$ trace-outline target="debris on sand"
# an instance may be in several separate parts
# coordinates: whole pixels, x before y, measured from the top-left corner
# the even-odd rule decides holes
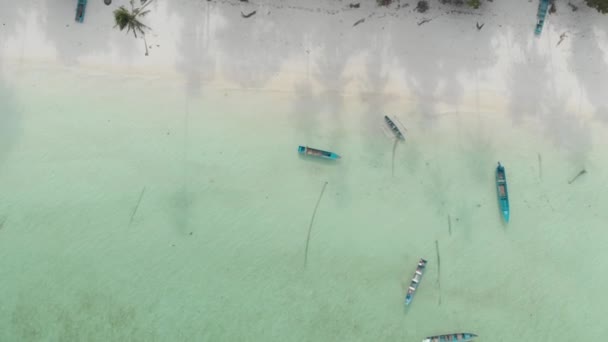
[[[573,12],[578,10],[578,7],[573,4],[569,2],[568,3],[568,4]]]
[[[353,3],[349,4],[349,7],[352,8],[360,8],[360,3]]]
[[[250,13],[246,14],[245,15],[242,11],[241,14],[243,18],[248,18],[256,14],[256,11],[255,10]]]
[[[362,19],[361,19],[357,21],[353,24],[353,27],[358,25],[366,21],[365,20],[363,17]]]
[[[433,19],[424,19],[416,24],[419,26],[420,26],[426,23],[431,21]]]
[[[555,45],[558,46],[559,46],[566,37],[567,39],[567,35],[565,32],[561,34],[560,37],[560,38],[557,44]]]
[[[477,21],[476,26],[477,30],[481,30],[485,24],[486,23],[482,23],[481,26]]]
[[[549,13],[552,14],[556,13],[557,9],[556,10],[555,0],[551,0],[550,2]]]

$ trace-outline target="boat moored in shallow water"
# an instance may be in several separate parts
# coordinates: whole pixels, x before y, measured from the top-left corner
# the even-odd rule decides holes
[[[414,276],[411,281],[410,285],[408,288],[407,293],[405,299],[405,304],[406,306],[410,304],[413,299],[413,296],[417,289],[420,281],[422,277],[424,271],[426,267],[427,262],[426,260],[421,258],[418,263]]]
[[[389,117],[385,115],[384,118],[386,123],[389,127],[395,136],[400,140],[405,140],[405,138],[401,131],[400,130],[396,125]]]
[[[455,334],[450,334],[433,336],[425,338],[422,342],[445,342],[449,341],[464,342],[472,341],[477,335],[470,333],[453,333]]]
[[[508,193],[505,170],[499,161],[496,171],[496,179],[497,193],[499,205],[501,211],[504,219],[507,224],[510,218],[510,214]]]
[[[307,146],[299,146],[297,151],[301,154],[309,156],[314,156],[329,159],[336,160],[341,158],[342,157],[337,154],[332,152],[311,148]]]

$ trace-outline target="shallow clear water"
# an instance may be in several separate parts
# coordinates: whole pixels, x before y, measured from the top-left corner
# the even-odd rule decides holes
[[[110,7],[91,2],[85,25],[72,27],[72,6],[24,1],[14,5],[1,4],[0,19],[8,25],[0,31],[0,175],[0,341],[420,341],[424,336],[464,331],[479,334],[478,341],[598,341],[605,333],[606,285],[606,177],[607,155],[605,86],[600,81],[607,76],[605,20],[581,10],[575,15],[552,16],[538,39],[532,37],[535,3],[496,2],[482,10],[479,20],[490,18],[481,32],[473,28],[478,15],[441,15],[421,27],[418,16],[404,7],[397,13],[373,7],[373,15],[355,28],[360,12],[319,1],[293,7],[270,3],[252,21],[241,20],[240,7],[221,2],[157,2],[149,18],[153,31],[150,57],[140,57],[132,41],[109,29]],[[504,225],[497,205],[494,172],[497,161],[505,164],[511,202],[511,223]],[[411,306],[404,311],[403,299],[417,262],[421,256],[430,262]],[[393,166],[393,139],[385,133],[383,114],[390,114],[407,128],[407,141],[396,146]],[[344,156],[336,162],[303,158],[296,153],[299,144],[329,150]],[[307,261],[304,266],[306,240],[313,210],[326,183],[313,223]],[[570,37],[557,47],[555,40],[567,29]],[[587,173],[567,184],[583,168]]]
[[[587,173],[570,185],[566,182],[584,166],[571,160],[572,153],[556,146],[529,127],[515,126],[498,113],[445,113],[435,126],[427,128],[422,118],[408,112],[407,102],[396,102],[386,109],[407,125],[408,138],[395,151],[395,175],[391,175],[392,140],[382,131],[383,112],[371,117],[361,97],[335,96],[344,105],[328,109],[313,95],[306,100],[291,92],[209,90],[197,100],[179,92],[174,84],[145,82],[134,78],[105,75],[92,80],[83,73],[52,70],[25,72],[4,96],[3,112],[11,127],[4,136],[0,178],[3,197],[0,213],[0,265],[4,303],[0,308],[1,340],[395,340],[415,341],[433,332],[471,331],[483,336],[501,335],[496,340],[562,340],[599,336],[603,328],[581,324],[600,316],[606,303],[603,277],[605,200],[598,192],[604,185],[605,145],[596,145],[585,154]],[[498,212],[493,172],[498,159],[506,166],[513,220],[504,226]],[[428,270],[409,310],[404,312],[403,297],[419,257],[429,260]],[[300,157],[296,152],[299,143],[331,150],[344,156],[338,163]],[[304,268],[304,247],[312,212],[324,182],[328,182],[312,227],[308,263]],[[80,83],[80,96],[74,97],[70,84]],[[441,276],[439,280],[435,242],[439,245]]]

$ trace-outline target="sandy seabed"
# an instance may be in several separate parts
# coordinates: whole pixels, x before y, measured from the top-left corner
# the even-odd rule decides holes
[[[111,11],[126,2],[89,2],[84,24],[73,23],[73,2],[0,0],[0,323],[0,341],[419,341],[428,335],[464,331],[478,333],[480,341],[570,341],[599,339],[605,331],[602,319],[606,305],[606,198],[606,125],[608,121],[608,33],[604,18],[581,4],[575,13],[565,6],[549,17],[541,37],[533,37],[536,3],[486,2],[476,12],[433,4],[426,14],[415,13],[404,1],[389,8],[377,8],[371,1],[354,10],[343,1],[156,1],[146,22],[152,29],[147,38],[151,53],[146,58],[142,42],[113,29]],[[493,171],[498,160],[506,166],[513,221],[503,225],[497,206]],[[430,263],[411,307],[404,311],[403,298],[417,261],[423,256]],[[300,158],[295,151],[300,144],[331,150],[344,156],[338,163]],[[383,115],[387,113],[407,127],[407,140],[396,147],[393,165],[393,142],[383,127]],[[307,266],[303,264],[306,238],[313,209],[326,182],[312,229]],[[567,184],[583,168],[588,173]],[[240,13],[257,12],[246,20]]]

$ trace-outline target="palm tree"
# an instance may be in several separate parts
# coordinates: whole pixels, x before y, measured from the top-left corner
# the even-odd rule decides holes
[[[134,6],[134,0],[130,0],[131,9],[130,11],[123,6],[121,6],[113,12],[116,25],[113,27],[118,27],[121,31],[127,28],[127,33],[132,31],[136,39],[139,32],[141,34],[145,45],[145,55],[148,56],[148,49],[145,37],[145,30],[150,29],[147,25],[144,24],[139,20],[149,13],[149,10],[143,10],[146,6],[153,2],[153,0],[147,0],[142,7],[136,8]]]
[[[608,0],[585,0],[588,6],[594,8],[599,12],[604,14],[608,13]]]

